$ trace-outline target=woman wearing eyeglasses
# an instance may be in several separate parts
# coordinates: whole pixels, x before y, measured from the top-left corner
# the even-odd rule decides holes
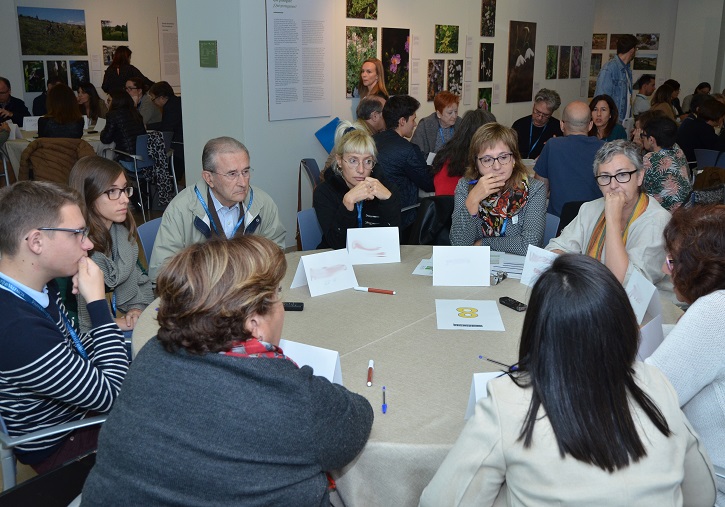
[[[725,303],[725,205],[699,206],[689,209],[681,208],[674,213],[664,232],[667,257],[662,269],[672,277],[675,294],[679,300],[691,305],[660,346],[646,361],[657,367],[665,374],[676,390],[683,411],[701,438],[715,466],[725,468],[725,370],[725,327],[721,316]],[[725,505],[725,479],[718,478],[718,506]]]
[[[514,130],[497,123],[488,123],[479,128],[472,138],[469,154],[469,165],[464,176],[457,184],[454,196],[454,207],[450,235],[451,245],[458,246],[483,245],[495,250],[525,256],[530,244],[541,246],[545,225],[546,203],[546,188],[542,181],[529,177],[518,150],[517,134]]]
[[[155,106],[147,93],[148,87],[142,78],[134,77],[126,80],[125,90],[131,97],[143,119],[144,125],[160,122],[162,118],[161,110]]]
[[[560,253],[580,253],[588,255],[602,262],[612,271],[619,281],[625,285],[635,269],[665,293],[671,294],[672,288],[671,278],[662,272],[661,267],[665,259],[663,231],[671,216],[656,200],[642,191],[644,175],[642,156],[638,148],[632,143],[621,139],[604,144],[597,152],[594,161],[594,177],[604,197],[583,204],[574,220],[562,231],[560,236],[552,239],[545,249]]]
[[[129,209],[129,197],[133,195],[133,187],[128,186],[124,170],[119,164],[99,156],[89,156],[81,159],[74,165],[69,177],[69,185],[80,193],[85,203],[85,219],[89,229],[89,237],[95,246],[89,256],[103,270],[105,286],[112,292],[111,309],[121,330],[131,331],[144,308],[153,301],[154,297],[150,280],[138,263],[138,241],[135,223]],[[79,294],[78,313],[82,331],[89,329],[91,324],[85,303]]]
[[[335,160],[331,166],[322,173],[322,181],[315,189],[313,195],[313,204],[323,235],[319,248],[329,248],[338,249],[346,247],[347,230],[351,228],[372,227],[396,227],[400,225],[400,205],[397,195],[384,180],[382,174],[375,171],[377,152],[374,140],[366,131],[352,129],[340,138],[333,149]]]

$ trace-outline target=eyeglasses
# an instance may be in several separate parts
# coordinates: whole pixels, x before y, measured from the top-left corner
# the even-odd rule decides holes
[[[54,227],[41,227],[37,230],[46,231],[54,231],[69,232],[75,235],[81,234],[81,242],[87,238],[89,231],[90,227],[85,227],[81,229],[60,228]]]
[[[118,200],[124,192],[128,198],[133,195],[134,188],[130,186],[123,188],[113,188],[108,190],[104,192],[110,200]]]
[[[613,177],[619,183],[626,183],[630,181],[633,174],[637,173],[639,171],[637,170],[626,172],[622,172],[618,173],[613,176],[607,175],[600,175],[595,177],[598,185],[602,186],[606,186],[610,184]]]
[[[640,131],[639,137],[643,139],[649,137],[649,135],[643,131],[641,133]]]
[[[551,117],[553,115],[551,114],[544,113],[538,110],[534,107],[532,115],[543,119],[547,119]]]
[[[666,259],[666,263],[668,267],[669,270],[672,271],[674,270],[674,266],[676,263],[676,261],[669,256],[667,256]]]
[[[501,166],[509,164],[512,160],[512,153],[504,153],[496,157],[484,156],[477,159],[481,164],[484,168],[488,168],[492,167],[495,161],[498,161]]]
[[[361,161],[364,169],[372,169],[376,165],[376,161],[374,159],[370,158],[365,159],[361,160],[357,158],[352,157],[348,158],[343,159],[351,168],[356,169],[360,165]]]
[[[127,91],[136,90],[141,89],[137,87],[125,87],[126,92]]]
[[[231,181],[236,181],[240,176],[245,179],[250,178],[252,171],[253,173],[253,168],[249,168],[241,171],[237,170],[224,173],[219,173],[215,171],[208,171],[208,172],[219,175]]]

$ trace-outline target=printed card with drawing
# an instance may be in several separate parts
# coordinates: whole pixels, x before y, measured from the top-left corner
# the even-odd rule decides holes
[[[436,307],[437,329],[480,331],[506,331],[496,302],[487,300],[451,300],[435,299]]]
[[[521,277],[521,283],[529,287],[533,286],[540,275],[549,268],[558,255],[557,253],[551,252],[535,246],[529,245],[524,263],[523,270]]]
[[[362,228],[348,229],[347,234],[347,249],[351,264],[355,265],[366,264],[375,264],[400,262],[400,250],[399,229],[396,227],[370,227],[368,228]]]
[[[433,286],[490,286],[490,246],[433,246]]]
[[[290,288],[294,288],[308,285],[312,297],[355,287],[358,283],[346,249],[337,250],[304,256],[300,260],[299,264]]]

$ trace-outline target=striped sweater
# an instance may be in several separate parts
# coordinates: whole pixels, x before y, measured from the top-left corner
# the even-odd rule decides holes
[[[65,312],[56,286],[52,282],[49,286],[50,301],[47,311],[58,324],[55,325],[37,309],[6,290],[0,290],[0,412],[11,436],[15,436],[63,423],[81,419],[90,411],[109,412],[129,367],[122,333],[111,317],[105,299],[87,305],[94,327],[89,333],[80,334],[81,341],[88,355],[88,360],[84,359],[75,348],[58,311]],[[69,434],[59,434],[15,448],[16,454],[21,461],[28,464],[36,464],[52,454]]]

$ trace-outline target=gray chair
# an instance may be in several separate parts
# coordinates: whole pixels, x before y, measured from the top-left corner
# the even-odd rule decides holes
[[[5,182],[5,186],[10,186],[10,179],[9,172],[11,169],[11,165],[8,157],[4,151],[0,149],[0,157],[2,160],[2,165],[3,171],[1,176],[4,176]]]
[[[315,208],[310,208],[298,212],[297,217],[299,232],[301,247],[301,251],[316,250],[322,239],[322,230],[317,218]]]
[[[21,436],[12,437],[8,435],[7,428],[1,416],[0,419],[0,460],[2,464],[3,490],[8,490],[16,485],[16,476],[17,472],[16,461],[13,449],[20,445],[30,442],[43,439],[49,436],[103,423],[106,419],[108,415],[100,415],[35,431]]]
[[[162,218],[160,217],[140,225],[137,229],[143,252],[146,258],[147,264],[149,263],[155,240],[157,234],[161,223]]]
[[[542,246],[546,247],[550,240],[558,235],[558,227],[560,222],[560,218],[552,214],[548,213],[546,215],[546,222]]]

